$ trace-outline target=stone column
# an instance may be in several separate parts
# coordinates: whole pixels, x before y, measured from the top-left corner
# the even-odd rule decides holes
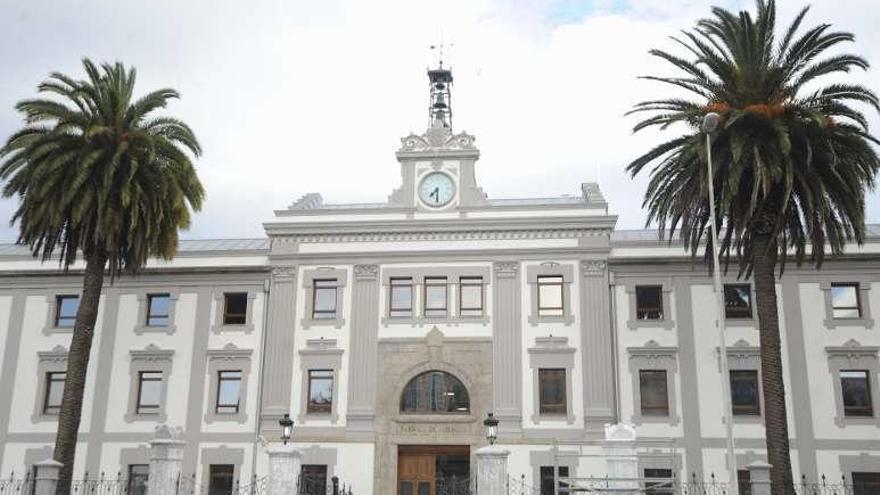
[[[154,437],[150,442],[150,459],[148,483],[148,494],[153,495],[175,495],[177,491],[177,485],[180,481],[184,454],[185,443],[183,430],[179,427],[172,427],[164,424],[156,427]]]
[[[752,495],[771,495],[771,484],[770,471],[772,467],[770,464],[762,461],[755,461],[746,466],[749,472],[749,477],[751,485],[751,491]]]
[[[579,300],[583,379],[582,383],[585,427],[588,433],[601,438],[605,424],[616,422],[615,398],[613,340],[611,333],[607,265],[604,260],[585,260],[580,263],[581,281],[581,288]]]
[[[507,495],[508,491],[508,459],[510,452],[497,446],[486,446],[475,451],[474,455],[476,462],[476,495]]]
[[[612,479],[611,488],[618,493],[637,493],[639,486],[638,477],[639,479],[638,460],[636,449],[636,432],[633,426],[626,424],[620,423],[605,425],[605,441],[602,447],[602,451],[605,458],[607,476]]]
[[[494,262],[493,305],[492,311],[493,329],[493,390],[495,415],[499,420],[499,432],[519,433],[522,427],[522,376],[524,372],[522,364],[522,306],[520,265],[518,261]]]
[[[378,345],[379,299],[380,284],[378,279],[379,265],[355,265],[351,307],[350,356],[348,395],[347,428],[350,433],[367,439],[372,438],[376,398]]]
[[[293,369],[296,290],[296,266],[279,266],[272,269],[271,276],[265,343],[265,367],[263,371],[263,395],[261,417],[261,429],[267,437],[279,434],[278,420],[286,413],[290,413],[290,398]]]
[[[59,473],[63,464],[50,458],[35,464],[36,468],[34,495],[55,495],[59,477]]]
[[[299,476],[301,469],[301,452],[292,445],[278,445],[276,444],[265,447],[269,458],[268,479],[267,485],[268,491],[268,495],[293,495],[297,493],[297,485]]]

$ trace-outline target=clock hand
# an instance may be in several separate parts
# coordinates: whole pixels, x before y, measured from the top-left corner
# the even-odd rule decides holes
[[[431,193],[430,193],[429,197],[433,197],[435,198],[435,202],[438,202],[439,204],[439,187],[435,187]]]

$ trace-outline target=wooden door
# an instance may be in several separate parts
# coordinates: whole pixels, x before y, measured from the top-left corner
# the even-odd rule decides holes
[[[435,495],[435,470],[436,460],[434,454],[422,453],[400,453],[398,461],[398,495]]]

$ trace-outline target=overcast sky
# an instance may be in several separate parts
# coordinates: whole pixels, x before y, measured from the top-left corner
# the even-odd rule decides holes
[[[640,206],[647,176],[633,181],[623,171],[626,163],[669,135],[654,131],[631,134],[635,118],[623,116],[634,102],[664,94],[661,86],[636,77],[667,70],[646,53],[651,47],[674,48],[668,38],[709,13],[710,5],[753,8],[750,0],[432,0],[209,1],[175,0],[130,1],[0,0],[0,140],[23,125],[13,103],[35,95],[36,85],[55,69],[82,77],[80,60],[84,55],[98,61],[120,61],[137,67],[139,91],[170,86],[183,93],[167,112],[190,123],[205,149],[197,169],[207,191],[207,203],[184,238],[263,237],[262,222],[307,192],[321,192],[327,202],[382,202],[401,180],[394,155],[404,135],[426,129],[428,96],[425,69],[437,59],[428,47],[442,40],[454,44],[447,57],[455,78],[453,105],[455,130],[474,134],[482,154],[476,170],[479,183],[492,198],[579,194],[579,182],[598,181],[618,218],[618,228],[642,228],[645,216]],[[836,28],[854,32],[858,40],[848,49],[864,55],[879,68],[850,77],[880,91],[880,14],[875,0],[815,0],[807,25],[829,22]],[[7,224],[16,202],[0,200],[0,240],[14,240],[16,231]],[[781,0],[781,22],[787,24],[803,1]],[[880,223],[880,196],[873,194],[868,201],[868,222]],[[872,113],[873,132],[880,133],[880,120]]]

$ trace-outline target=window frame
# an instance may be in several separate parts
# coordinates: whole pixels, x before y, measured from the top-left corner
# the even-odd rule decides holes
[[[880,412],[875,401],[880,395],[880,360],[878,360],[879,346],[862,346],[856,339],[851,339],[842,346],[824,347],[828,358],[829,370],[831,374],[833,399],[835,404],[835,416],[832,422],[839,427],[845,427],[853,425],[874,425],[880,428]],[[872,416],[856,416],[846,415],[843,399],[843,385],[841,379],[841,372],[848,370],[868,370],[869,392],[872,403],[873,411]]]
[[[647,285],[640,284],[635,286],[636,319],[640,321],[651,322],[664,321],[666,313],[663,298],[663,286],[655,284]],[[656,290],[656,297],[659,302],[659,307],[645,308],[640,308],[639,303],[639,293],[649,290]],[[640,312],[646,313],[655,311],[658,316],[656,318],[640,317]]]
[[[216,334],[227,332],[239,332],[250,333],[254,331],[255,324],[254,319],[255,306],[257,306],[257,294],[263,290],[262,285],[250,284],[243,284],[239,285],[221,286],[214,287],[214,306],[213,310],[214,316],[211,331]],[[227,294],[246,294],[246,304],[244,316],[245,318],[244,323],[225,323]],[[262,315],[263,319],[267,315]]]
[[[171,309],[172,301],[170,293],[148,293],[147,296],[146,319],[145,317],[144,325],[148,327],[168,327],[171,323],[170,317],[171,315]],[[164,298],[168,300],[168,309],[166,313],[153,315],[153,301],[157,298]],[[152,324],[151,321],[154,318],[165,318],[165,324]]]
[[[240,413],[241,405],[241,393],[244,374],[242,370],[236,369],[225,369],[216,371],[217,379],[216,393],[214,403],[215,415],[236,415]],[[226,403],[221,404],[221,393],[223,386],[227,382],[233,382],[237,383],[237,397],[234,405]],[[234,372],[238,377],[225,378],[223,374],[233,374]],[[227,408],[231,410],[224,410]]]
[[[124,419],[126,423],[139,422],[155,422],[160,423],[167,420],[167,403],[168,385],[172,371],[174,349],[161,349],[153,344],[150,344],[142,350],[130,350],[130,366],[129,370],[130,378],[128,409]],[[140,378],[142,372],[156,372],[161,373],[161,379],[160,404],[154,413],[143,413],[140,408],[141,382]]]
[[[672,279],[668,278],[655,278],[633,277],[622,281],[627,298],[628,306],[628,313],[627,328],[634,331],[643,328],[661,328],[667,330],[671,330],[675,325],[675,308],[671,298],[673,291]],[[636,295],[637,287],[642,287],[645,286],[661,286],[661,297],[663,314],[663,318],[658,320],[645,320],[637,318],[637,299]]]
[[[63,397],[64,386],[66,385],[66,371],[47,371],[45,374],[45,382],[43,394],[44,396],[42,408],[42,415],[49,416],[56,416],[59,414]],[[50,406],[49,401],[53,384],[61,382],[61,399],[57,406]],[[64,375],[64,379],[58,380],[52,378],[56,375]],[[49,411],[50,407],[54,409],[54,411]]]
[[[338,313],[338,308],[337,304],[338,296],[338,281],[335,279],[315,279],[313,282],[311,313],[311,320],[336,320]],[[322,309],[318,307],[319,294],[325,291],[329,291],[333,294],[329,299],[333,305],[332,309]]]
[[[234,492],[236,465],[234,464],[209,464],[208,469],[208,481],[206,493],[208,495],[213,495],[217,492],[217,495],[230,495]],[[219,488],[214,488],[215,484],[215,478],[225,478],[228,476],[229,483],[229,493],[224,492],[218,492]],[[224,468],[224,472],[229,467],[228,472],[218,473],[215,474],[215,467],[220,468],[220,467]]]
[[[560,323],[570,327],[574,322],[574,317],[571,292],[575,279],[575,262],[558,262],[552,261],[534,265],[526,265],[526,280],[531,294],[530,312],[528,321],[531,326],[537,326],[543,323]],[[561,277],[561,308],[555,307],[541,308],[540,287],[559,284],[539,284],[539,280],[547,277]],[[561,314],[551,315],[541,313],[541,309],[561,310]]]
[[[485,282],[483,276],[460,276],[458,279],[458,316],[461,318],[478,318],[484,316],[485,312]],[[478,307],[464,307],[464,297],[465,287],[471,288],[476,287],[479,294],[479,300],[480,302]],[[473,311],[473,314],[465,314],[465,311]]]
[[[58,414],[46,413],[44,407],[47,391],[47,373],[61,373],[67,371],[67,367],[68,349],[60,345],[56,345],[51,351],[38,351],[36,354],[37,366],[37,371],[34,389],[35,390],[34,403],[31,418],[32,423],[49,422],[57,421]]]
[[[726,321],[753,321],[755,317],[754,304],[754,296],[751,284],[747,283],[724,283],[722,289],[724,296],[724,304],[725,314],[724,316]],[[748,292],[748,299],[747,314],[737,315],[733,315],[729,314],[728,299],[728,289],[736,289],[739,288],[745,288]]]
[[[143,477],[143,488],[142,495],[146,495],[148,487],[149,471],[149,463],[144,464],[127,464],[127,476],[126,485],[128,494],[139,493],[133,490],[133,481],[137,478]],[[135,474],[133,468],[145,469],[145,473],[143,472]]]
[[[339,348],[336,339],[319,338],[317,339],[307,339],[305,347],[299,350],[299,363],[300,403],[299,412],[296,419],[298,424],[305,425],[311,423],[336,425],[339,421],[339,390],[343,385],[340,381],[346,379],[341,372],[343,350]],[[328,370],[332,372],[333,378],[331,404],[330,414],[309,412],[310,385],[309,376],[309,370]]]
[[[164,373],[160,370],[142,370],[138,372],[138,385],[137,398],[135,404],[135,414],[145,416],[158,416],[163,405],[162,397],[166,389]],[[151,383],[158,382],[160,385],[159,396],[157,404],[142,404],[142,397],[144,384],[148,382]],[[158,375],[158,378],[153,377],[149,378],[145,378],[145,374]]]
[[[420,371],[410,377],[403,386],[400,392],[398,409],[397,411],[400,416],[430,416],[434,415],[449,416],[471,416],[472,405],[470,389],[466,383],[460,379],[458,375],[443,369],[433,368]],[[415,384],[418,379],[424,376],[433,373],[440,373],[444,375],[444,385],[448,386],[444,392],[444,397],[448,397],[450,393],[449,388],[450,385],[460,384],[465,394],[465,398],[467,403],[467,408],[465,411],[455,410],[448,411],[438,410],[404,410],[404,399],[410,386]],[[455,382],[448,382],[446,377],[451,377]],[[425,391],[426,395],[429,391]]]
[[[538,368],[539,393],[538,402],[538,414],[545,417],[556,416],[567,416],[568,410],[567,368]],[[545,388],[544,383],[546,375],[552,374],[561,374],[561,381],[559,376],[552,377],[553,380],[561,384],[563,390],[561,403],[548,403],[544,393]]]
[[[841,327],[862,327],[869,329],[874,328],[874,321],[872,317],[872,313],[870,292],[872,285],[870,278],[863,276],[852,276],[843,281],[839,278],[823,277],[819,279],[819,287],[823,295],[826,315],[824,322],[826,329],[832,330]],[[842,286],[857,286],[856,297],[860,314],[859,317],[834,317],[833,289]]]
[[[207,358],[207,371],[209,378],[209,389],[208,405],[204,418],[205,423],[210,424],[216,422],[231,422],[243,424],[248,420],[248,392],[252,362],[252,350],[238,347],[231,343],[220,349],[210,349],[206,350]],[[241,375],[239,391],[239,402],[238,413],[218,413],[216,406],[219,401],[220,382],[219,384],[220,374],[224,371],[240,371]]]
[[[405,319],[412,318],[417,314],[415,296],[416,292],[415,287],[415,277],[395,277],[389,278],[389,294],[388,292],[389,301],[388,308],[389,306],[388,318],[393,319]],[[409,292],[409,307],[395,307],[394,295],[396,290],[400,290],[405,287]],[[408,281],[408,284],[403,282]]]
[[[69,331],[73,331],[80,302],[80,295],[70,294],[59,294],[54,296],[55,300],[53,322],[53,327],[59,329],[65,329]],[[63,301],[73,299],[77,301],[75,310],[72,316],[62,316],[61,312],[63,308]],[[70,324],[61,325],[61,318],[70,319]]]
[[[447,276],[424,276],[422,286],[422,315],[425,319],[442,318],[448,317],[450,313],[449,294],[449,282]],[[442,288],[444,304],[442,308],[428,308],[429,299],[428,295],[431,288]],[[429,311],[439,311],[435,314],[429,314]]]
[[[731,395],[731,403],[732,415],[737,416],[752,416],[759,417],[762,415],[761,400],[761,393],[760,374],[758,370],[754,369],[729,369],[729,375]],[[754,405],[742,406],[737,406],[733,399],[734,374],[741,375],[749,374],[754,376],[755,392],[755,401]]]
[[[666,369],[652,369],[638,369],[639,391],[639,408],[641,416],[660,417],[670,417],[669,384],[669,376]],[[648,374],[662,374],[663,379],[662,388],[662,392],[665,400],[662,408],[658,406],[650,405],[646,406],[644,399],[645,382],[644,377]]]
[[[629,368],[633,398],[632,402],[633,406],[631,423],[637,426],[642,424],[655,423],[677,425],[681,422],[676,389],[677,385],[678,364],[677,359],[678,347],[660,346],[655,340],[648,340],[642,347],[627,347],[629,358]],[[652,415],[643,415],[641,406],[640,370],[666,370],[668,412],[668,416]]]
[[[566,307],[564,295],[564,290],[565,284],[563,275],[539,275],[536,280],[537,290],[537,315],[540,317],[559,317],[565,315]],[[544,306],[542,300],[542,289],[551,287],[557,288],[560,306]]]
[[[303,275],[302,288],[304,293],[303,316],[300,320],[300,325],[305,329],[313,327],[332,327],[340,330],[345,324],[345,291],[348,284],[349,274],[347,268],[325,267],[317,267],[304,270]],[[330,317],[316,318],[318,290],[326,290],[331,288],[335,289],[335,310]],[[321,287],[317,287],[321,284],[328,284]]]
[[[306,414],[316,416],[326,416],[332,414],[334,407],[334,402],[336,383],[336,376],[333,369],[308,369],[307,376]],[[326,381],[329,380],[330,386],[330,403],[325,405],[312,402],[312,391],[313,383],[317,381]],[[315,376],[325,372],[328,376]]]
[[[838,371],[838,377],[841,387],[841,398],[844,416],[848,418],[868,418],[873,417],[875,412],[873,398],[871,391],[872,383],[870,370],[866,369],[842,369]],[[867,405],[863,406],[848,406],[846,403],[846,387],[844,384],[853,378],[843,376],[849,373],[858,373],[862,375],[859,379],[863,379],[865,383],[865,388],[867,396]]]
[[[576,417],[574,413],[574,396],[573,377],[575,349],[568,344],[568,337],[563,337],[551,336],[547,337],[536,337],[535,346],[527,350],[529,357],[529,366],[532,377],[532,393],[533,411],[531,419],[534,424],[563,421],[569,425],[574,424]],[[563,369],[565,373],[565,400],[566,410],[565,414],[542,414],[540,400],[541,396],[540,383],[540,369]]]
[[[135,335],[152,334],[174,334],[176,331],[176,324],[175,320],[177,305],[180,293],[178,287],[162,287],[161,289],[157,288],[150,288],[142,289],[137,291],[138,310],[138,318],[134,328]],[[169,299],[168,320],[168,324],[163,326],[148,325],[148,320],[150,312],[150,296],[167,294]]]

